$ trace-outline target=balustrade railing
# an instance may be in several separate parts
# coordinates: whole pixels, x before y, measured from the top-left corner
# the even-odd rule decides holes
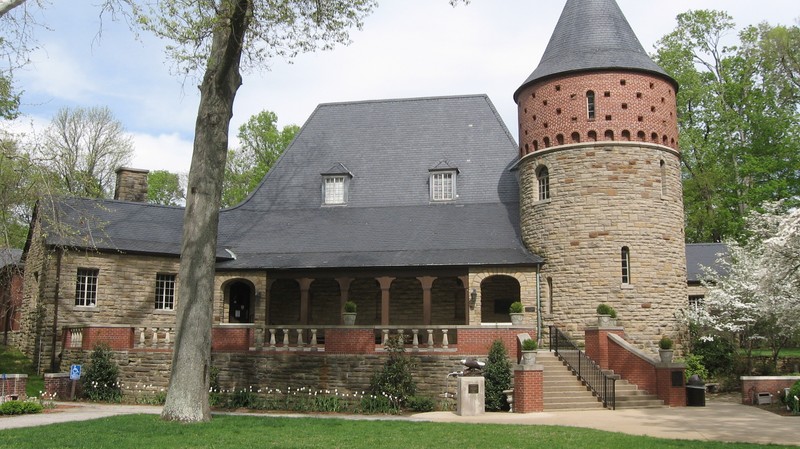
[[[617,377],[604,371],[559,329],[555,326],[549,326],[550,344],[550,349],[556,353],[578,377],[602,402],[604,407],[614,410],[616,405],[615,384]]]

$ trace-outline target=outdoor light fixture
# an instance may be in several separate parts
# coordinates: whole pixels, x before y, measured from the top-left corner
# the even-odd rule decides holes
[[[470,294],[470,307],[474,309],[477,299],[477,290],[474,288],[473,288]]]

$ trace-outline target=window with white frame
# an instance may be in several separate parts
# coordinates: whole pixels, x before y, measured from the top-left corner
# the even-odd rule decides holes
[[[539,201],[550,200],[550,193],[549,172],[546,166],[541,166],[537,172],[538,190],[538,195]]]
[[[431,201],[450,201],[456,199],[456,171],[439,171],[431,172],[430,179],[430,193]]]
[[[165,274],[159,273],[156,277],[155,300],[155,310],[173,310],[175,303],[175,295],[176,275],[172,274]]]
[[[594,91],[587,91],[586,96],[587,112],[587,116],[589,120],[595,120],[595,95]]]
[[[75,305],[85,307],[95,307],[97,299],[97,287],[98,283],[99,269],[78,268],[77,273],[76,286]]]
[[[689,295],[688,300],[689,308],[693,310],[703,309],[704,295]]]
[[[330,176],[325,176],[323,185],[324,195],[324,204],[329,205],[339,205],[346,204],[347,200],[346,189],[346,177],[342,175],[334,175]]]
[[[630,266],[630,251],[628,247],[622,247],[621,252],[621,279],[623,284],[630,284],[631,279]]]

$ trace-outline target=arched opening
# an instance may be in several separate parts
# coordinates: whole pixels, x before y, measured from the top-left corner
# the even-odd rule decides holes
[[[539,141],[535,140],[533,142],[533,147],[534,151],[537,151],[539,149],[538,146],[538,142]]]
[[[481,283],[481,323],[510,322],[509,308],[512,302],[520,301],[520,285],[518,280],[513,277],[504,275],[495,275],[484,279]]]
[[[465,287],[461,279],[454,277],[445,277],[441,278],[437,278],[433,283],[431,290],[431,325],[458,325],[467,324],[467,317],[466,312],[467,308]]]
[[[397,278],[392,283],[390,289],[390,298],[391,298],[389,310],[391,325],[404,325],[419,324],[423,315],[423,290],[420,281],[416,278]]]
[[[279,279],[272,283],[270,290],[270,298],[268,324],[273,325],[293,325],[300,324],[301,320],[300,313],[300,301],[301,297],[300,286],[296,280],[290,279]]]
[[[563,134],[557,134],[556,138],[557,144],[558,145],[563,145],[564,143],[564,138]]]
[[[548,294],[547,301],[548,299],[547,305],[547,309],[549,314],[553,314],[554,303],[554,299],[553,294],[554,294],[553,287],[553,282],[552,277],[547,277],[547,290]]]
[[[667,191],[666,180],[666,165],[664,160],[660,160],[660,166],[661,188],[661,194],[662,196],[666,195]]]
[[[227,285],[226,290],[228,309],[228,323],[254,323],[255,309],[254,311],[255,301],[253,287],[249,282],[241,281],[234,281]]]
[[[379,282],[373,278],[358,278],[351,282],[348,294],[348,299],[357,305],[356,325],[376,325],[381,323],[382,303],[382,295]]]
[[[550,147],[550,141],[548,137],[544,137],[543,139],[543,143],[546,149]]]
[[[571,135],[572,144],[573,143],[579,143],[580,141],[580,134],[577,132],[573,132]]]
[[[629,130],[624,130],[621,132],[622,140],[625,141],[631,141],[631,134]]]
[[[340,324],[340,310],[341,295],[339,283],[334,279],[316,279],[311,284],[309,291],[309,315],[308,320],[309,324],[336,325]]]
[[[651,139],[653,143],[658,143],[658,134],[654,132],[651,135]]]
[[[606,130],[604,134],[604,139],[607,141],[613,141],[614,139],[614,132],[611,130]]]
[[[588,134],[588,140],[594,142],[598,141],[597,140],[597,132],[595,131],[589,131]]]
[[[644,131],[640,131],[637,133],[637,137],[639,141],[644,142],[646,141],[646,135]]]

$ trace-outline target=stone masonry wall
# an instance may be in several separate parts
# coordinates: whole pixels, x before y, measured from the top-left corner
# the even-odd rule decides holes
[[[580,340],[585,327],[596,322],[596,306],[607,302],[618,311],[618,325],[624,326],[629,337],[644,348],[654,352],[661,335],[668,335],[677,341],[678,325],[673,313],[686,304],[686,270],[679,154],[666,147],[648,144],[620,143],[596,143],[581,145],[571,145],[532,153],[520,162],[521,220],[523,238],[530,250],[547,258],[542,270],[543,302],[547,304],[547,324],[556,324]],[[536,172],[540,166],[548,167],[550,182],[550,198],[539,202]],[[621,278],[621,247],[630,249],[630,283],[624,284]]]

